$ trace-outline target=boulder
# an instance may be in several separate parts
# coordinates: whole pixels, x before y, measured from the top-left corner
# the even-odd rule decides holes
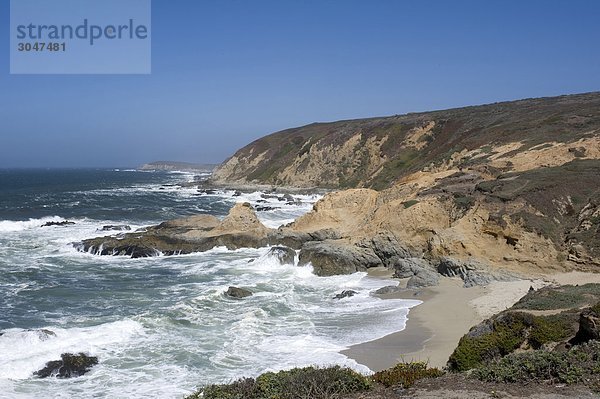
[[[83,375],[90,371],[91,368],[98,363],[98,358],[93,356],[89,356],[83,353],[76,354],[66,353],[61,355],[61,360],[47,362],[45,367],[33,373],[35,377],[42,378],[52,377],[61,378],[69,378],[78,377]]]
[[[345,290],[340,293],[335,295],[333,298],[334,299],[341,299],[351,297],[358,293],[357,292],[352,290]]]
[[[273,256],[277,258],[281,264],[286,265],[286,264],[293,265],[295,264],[295,260],[296,254],[295,250],[288,247],[282,246],[276,246],[269,249],[268,255]]]
[[[416,274],[407,281],[407,288],[411,289],[424,288],[424,287],[437,286],[439,283],[439,274],[434,271],[429,270],[425,269],[419,269]]]
[[[376,295],[388,295],[397,293],[403,291],[401,290],[403,289],[398,286],[387,286],[380,288],[373,293]]]
[[[369,268],[383,266],[380,259],[371,248],[363,248],[341,240],[326,240],[321,242],[309,242],[303,245],[299,257],[299,265],[304,265],[311,263],[314,269],[314,273],[319,276],[326,276],[350,274],[360,271],[364,271]]]
[[[421,270],[426,269],[431,270],[432,268],[430,264],[424,259],[420,258],[397,258],[392,265],[395,272],[393,277],[400,278],[409,278],[417,274]]]
[[[253,295],[252,292],[246,289],[230,286],[232,287],[229,287],[225,294],[227,296],[233,298],[239,299],[251,296]]]

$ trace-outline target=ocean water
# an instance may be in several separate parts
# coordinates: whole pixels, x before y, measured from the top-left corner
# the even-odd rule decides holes
[[[228,382],[239,377],[298,366],[342,364],[367,373],[369,369],[338,353],[351,345],[372,340],[404,328],[409,308],[420,303],[414,300],[382,300],[370,295],[373,290],[394,283],[357,273],[349,276],[315,277],[310,265],[303,267],[283,265],[268,255],[268,248],[230,251],[224,248],[188,255],[134,259],[123,257],[100,257],[77,251],[72,244],[86,238],[111,234],[99,230],[106,225],[129,225],[133,230],[177,217],[205,212],[223,218],[237,200],[277,208],[257,213],[263,222],[270,227],[280,226],[310,210],[318,195],[296,195],[299,203],[292,205],[273,199],[264,200],[259,192],[237,196],[229,190],[208,195],[180,184],[194,180],[190,173],[140,172],[125,170],[0,170],[0,398],[181,398],[203,384]],[[66,352],[84,352],[99,357],[99,364],[84,376],[72,379],[35,379],[32,373]],[[230,285],[247,287],[256,294],[243,300],[231,300],[222,295]],[[346,288],[359,292],[353,297],[334,301],[333,296]],[[47,221],[74,221],[74,225],[41,227]]]

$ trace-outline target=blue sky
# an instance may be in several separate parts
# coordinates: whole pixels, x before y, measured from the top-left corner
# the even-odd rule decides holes
[[[249,1],[217,0],[152,0],[152,75],[9,75],[9,1],[0,1],[0,113],[0,167],[128,167],[155,160],[175,160],[197,162],[220,162],[244,144],[269,133],[307,123],[431,110],[531,97],[547,96],[600,90],[600,1],[505,0],[499,1],[305,0]]]

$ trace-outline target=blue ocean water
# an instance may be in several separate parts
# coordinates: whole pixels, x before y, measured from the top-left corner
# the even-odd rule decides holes
[[[124,257],[101,257],[77,251],[72,244],[83,239],[111,234],[100,230],[105,225],[129,225],[133,230],[177,217],[205,212],[222,218],[238,200],[265,205],[260,192],[236,196],[231,190],[205,194],[190,183],[199,177],[189,173],[144,172],[113,170],[5,170],[0,173],[0,398],[76,397],[181,398],[202,384],[229,381],[242,375],[251,376],[269,370],[314,364],[344,364],[366,372],[367,368],[338,353],[350,345],[375,339],[404,328],[408,309],[419,301],[381,300],[370,295],[371,291],[391,283],[362,274],[317,278],[310,267],[283,265],[268,255],[268,248],[229,251],[222,247],[206,252],[179,256],[132,259]],[[32,373],[66,352],[85,352],[98,357],[101,363],[83,377],[65,380],[34,378]],[[265,201],[274,209],[257,213],[263,222],[270,227],[280,226],[309,211],[319,196],[297,195],[298,203],[293,205],[270,198]],[[230,285],[250,288],[256,295],[242,301],[231,300],[222,295]],[[344,288],[359,291],[357,296],[340,300],[331,299]],[[47,221],[73,221],[73,225],[42,227]]]

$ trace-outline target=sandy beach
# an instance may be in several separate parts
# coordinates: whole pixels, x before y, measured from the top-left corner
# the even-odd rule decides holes
[[[461,337],[473,326],[487,318],[511,306],[529,291],[530,287],[537,289],[550,284],[573,284],[600,283],[600,274],[577,272],[570,272],[508,282],[497,282],[484,287],[463,288],[463,282],[457,278],[441,278],[439,286],[418,290],[408,290],[381,298],[419,299],[424,302],[410,310],[405,330],[394,333],[380,339],[353,346],[342,353],[375,371],[386,369],[400,362],[425,361],[434,367],[443,368]]]

